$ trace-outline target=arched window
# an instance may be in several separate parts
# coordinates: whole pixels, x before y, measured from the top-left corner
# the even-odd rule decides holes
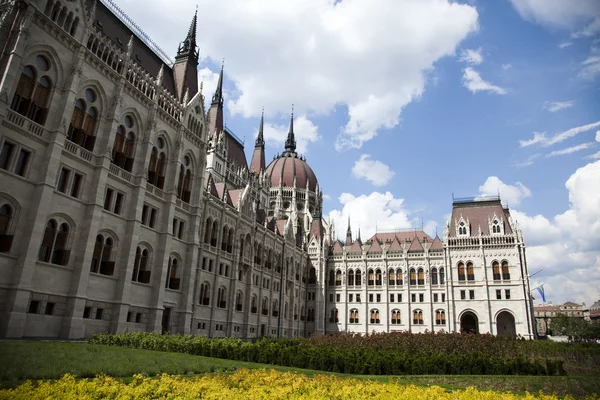
[[[467,229],[464,222],[462,220],[459,225],[459,235],[466,235],[467,233]]]
[[[210,285],[209,283],[205,281],[200,285],[199,304],[207,306],[210,305],[210,296],[211,298],[210,289]]]
[[[496,234],[500,234],[501,233],[501,229],[498,220],[494,220],[493,223],[492,228],[492,232]]]
[[[374,285],[375,281],[375,276],[374,271],[373,269],[369,269],[368,272],[368,285],[370,286]]]
[[[370,313],[371,316],[370,321],[371,324],[378,324],[380,323],[379,310],[375,309],[372,309]]]
[[[274,317],[278,317],[278,310],[279,312],[278,302],[277,300],[273,300],[272,307],[272,316]],[[301,311],[302,320],[304,320],[304,309],[303,307]]]
[[[393,269],[389,269],[388,274],[388,285],[391,286],[395,286],[395,272]]]
[[[132,281],[142,283],[150,283],[150,275],[151,271],[149,270],[148,265],[149,252],[146,248],[142,250],[139,246],[136,249],[136,253],[133,272],[132,277]]]
[[[339,321],[339,313],[337,308],[333,308],[330,312],[330,317],[329,322],[332,323],[338,323]]]
[[[349,323],[359,323],[359,314],[357,309],[351,309],[349,315]]]
[[[336,281],[335,285],[337,286],[341,286],[342,284],[342,272],[339,270],[337,270],[336,273]]]
[[[445,311],[443,310],[437,310],[436,313],[436,325],[445,325],[446,323]]]
[[[227,304],[227,299],[226,297],[227,293],[225,287],[221,287],[218,289],[217,296],[217,307],[225,309]]]
[[[332,269],[329,273],[329,284],[330,286],[334,286],[335,284],[335,271],[333,270]]]
[[[362,282],[362,278],[361,271],[362,270],[359,269],[355,270],[355,286],[361,286]]]
[[[112,257],[114,241],[111,237],[105,237],[101,234],[97,235],[90,270],[91,272],[111,276],[114,274],[114,268],[115,264],[112,260]]]
[[[35,60],[35,67],[32,65],[25,66],[19,80],[11,105],[11,109],[37,123],[43,126],[47,116],[52,85],[50,78],[43,74],[49,72],[52,66],[46,57],[38,55]]]
[[[96,133],[99,113],[96,107],[97,94],[90,88],[85,90],[85,98],[79,98],[76,102],[68,132],[67,133],[67,139],[88,150],[93,151],[96,138]]]
[[[164,138],[158,137],[152,149],[148,170],[148,177],[147,179],[148,183],[161,189],[163,189],[167,162],[167,151]]]
[[[417,282],[416,279],[416,272],[414,268],[411,268],[409,271],[409,282],[410,286],[415,286]]]
[[[257,309],[257,297],[254,293],[252,296],[251,305],[251,313],[256,314],[258,310]]]
[[[112,151],[112,163],[129,172],[132,172],[135,150],[135,145],[136,135],[134,132],[136,128],[135,125],[134,120],[131,116],[127,115],[124,119],[122,124],[117,129],[114,143]]]
[[[431,271],[431,284],[434,285],[438,285],[438,273],[437,268],[433,268]]]
[[[211,237],[210,245],[213,247],[215,247],[217,246],[218,234],[218,222],[216,219],[213,223]]]
[[[468,262],[467,265],[467,277],[468,281],[473,281],[475,280],[474,273],[474,269],[473,264],[472,262]]]
[[[9,252],[12,245],[13,235],[9,235],[9,230],[11,222],[13,215],[13,210],[11,206],[7,204],[3,204],[0,208],[0,252],[7,253]]]
[[[177,190],[177,197],[181,199],[184,202],[189,203],[191,195],[191,165],[192,165],[190,157],[187,155],[185,155],[182,163],[180,166],[179,176]]]
[[[315,284],[317,283],[316,270],[313,266],[312,268],[311,266],[309,275],[309,279],[308,283],[311,284]]]
[[[380,269],[378,269],[376,270],[375,279],[375,283],[377,286],[381,286],[382,284],[382,273]]]
[[[210,242],[212,227],[212,222],[211,218],[208,218],[206,221],[204,237],[204,243],[205,243],[209,244]]]
[[[401,324],[401,314],[400,310],[396,309],[394,310],[392,310],[391,317],[391,323],[394,324],[398,325]]]
[[[307,313],[307,322],[314,322],[315,320],[315,312],[314,308],[308,308]]]
[[[510,275],[508,262],[504,261],[502,263],[502,271],[503,279],[506,280],[510,280]]]
[[[421,310],[414,310],[413,313],[413,324],[417,325],[421,325],[424,324],[423,318],[423,314]]]
[[[464,263],[460,262],[459,261],[458,268],[458,280],[461,281],[465,281],[466,279]]]
[[[226,227],[225,225],[222,230],[221,243],[221,249],[222,251],[226,251],[227,247],[228,229],[227,225]]]
[[[179,262],[177,258],[173,257],[169,257],[169,262],[167,271],[167,275],[165,288],[176,290],[180,290],[180,279]]]
[[[47,223],[39,253],[39,261],[47,262],[58,265],[67,265],[69,258],[70,252],[67,248],[67,243],[69,236],[70,228],[66,223],[62,223],[59,228],[57,221],[51,218]]]
[[[262,303],[262,315],[268,316],[269,312],[269,305],[268,298],[266,297],[264,297]]]
[[[232,253],[233,251],[234,233],[234,229],[232,228],[230,228],[228,235],[227,247],[227,251],[228,253]]]
[[[243,307],[243,294],[240,290],[236,293],[236,297],[235,306],[236,311],[242,311]]]
[[[494,281],[498,281],[501,280],[500,267],[499,263],[496,261],[495,260],[492,264],[493,274],[493,279]]]
[[[424,285],[425,281],[424,280],[424,270],[421,268],[419,268],[418,271],[418,277],[417,275],[418,281],[418,285]]]
[[[397,269],[396,272],[396,285],[398,286],[402,286],[403,284],[403,274],[401,269]]]
[[[439,272],[440,284],[442,284],[442,286],[445,282],[445,275],[444,268],[442,267],[440,267]]]

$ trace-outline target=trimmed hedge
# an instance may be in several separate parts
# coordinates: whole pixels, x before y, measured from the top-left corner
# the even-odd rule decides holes
[[[95,334],[89,339],[89,343],[192,354],[227,359],[351,374],[388,375],[454,374],[483,375],[566,375],[563,359],[527,357],[527,351],[520,354],[509,354],[505,351],[497,352],[501,347],[472,345],[477,341],[506,344],[517,341],[497,338],[489,335],[427,334],[392,334],[364,336],[340,335],[310,339],[261,339],[254,342],[248,342],[233,338],[211,338],[151,333],[123,333],[115,335],[105,334]],[[455,347],[450,349],[445,346],[454,341]],[[419,341],[421,346],[410,346]]]

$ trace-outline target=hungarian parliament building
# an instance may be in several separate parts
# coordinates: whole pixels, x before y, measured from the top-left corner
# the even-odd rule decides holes
[[[284,150],[266,165],[262,118],[249,164],[242,141],[223,124],[223,68],[208,110],[198,77],[197,16],[193,18],[173,61],[110,0],[0,0],[0,74],[0,337],[82,339],[96,332],[149,331],[213,337],[302,337],[338,333],[368,334],[394,331],[484,333],[514,337],[535,338],[524,238],[499,198],[454,199],[442,239],[418,230],[378,233],[362,242],[349,227],[337,236],[333,222],[323,214],[323,196],[316,174],[297,151],[292,115]]]

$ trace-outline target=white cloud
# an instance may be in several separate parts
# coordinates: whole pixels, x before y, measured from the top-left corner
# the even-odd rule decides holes
[[[583,68],[579,75],[589,79],[593,79],[596,75],[600,74],[600,54],[592,55],[582,62]]]
[[[363,241],[371,237],[376,231],[409,228],[413,226],[409,218],[409,213],[405,208],[403,199],[396,198],[389,192],[383,193],[377,192],[373,192],[367,195],[362,195],[357,197],[349,193],[342,193],[339,198],[342,208],[341,210],[332,210],[329,215],[335,223],[336,231],[336,235],[340,238],[345,237],[347,225],[348,217],[350,217],[354,236],[355,238],[359,228],[360,228]]]
[[[479,188],[480,196],[484,197],[489,196],[497,196],[499,194],[503,202],[513,206],[520,204],[523,198],[530,197],[532,193],[529,189],[520,182],[516,182],[515,185],[504,184],[497,176],[489,176],[486,180]]]
[[[509,62],[508,64],[502,64],[502,68],[503,70],[507,70],[512,68],[512,66]]]
[[[593,21],[580,30],[576,32],[571,35],[573,38],[590,37],[594,36],[599,33],[600,33],[600,16],[596,16]]]
[[[596,132],[595,140],[598,142],[600,142],[600,130]]]
[[[506,91],[500,87],[483,80],[477,71],[469,67],[464,69],[463,81],[463,85],[470,91],[474,93],[481,91],[489,91],[494,93],[503,95],[506,94]]]
[[[527,246],[528,272],[533,273],[543,269],[541,273],[532,278],[532,288],[544,282],[548,299],[557,302],[570,300],[590,302],[597,299],[596,289],[600,284],[600,243],[597,239],[600,233],[600,161],[596,161],[578,169],[567,181],[565,185],[569,193],[570,208],[551,219],[538,215],[531,217],[519,211],[511,211],[513,218],[521,226]]]
[[[547,158],[551,157],[570,154],[589,148],[595,144],[592,142],[588,142],[590,143],[585,143],[559,150],[553,151],[550,153],[546,155]]]
[[[574,103],[573,101],[562,101],[552,102],[546,101],[543,106],[542,108],[550,112],[556,112],[573,107]]]
[[[580,26],[588,23],[596,16],[600,15],[600,3],[596,0],[579,0],[575,1],[561,0],[511,0],[514,7],[522,18],[529,21],[538,23],[546,26],[567,29],[574,29]]]
[[[478,65],[482,63],[483,62],[482,49],[481,47],[477,49],[466,49],[461,52],[461,57],[460,55],[459,61],[465,62],[470,65]]]
[[[219,72],[214,72],[208,68],[203,68],[198,71],[198,76],[199,80],[202,84],[202,92],[204,96],[205,102],[205,108],[207,111],[212,99],[212,94],[214,93],[217,86],[219,76]],[[224,93],[224,97],[227,97],[228,93]]]
[[[317,126],[305,116],[294,116],[294,133],[297,144],[297,153],[306,153],[308,143],[315,142],[320,139]],[[289,125],[280,125],[269,123],[264,123],[264,138],[267,143],[281,147],[283,147],[289,131]]]
[[[395,174],[395,172],[390,169],[389,166],[377,160],[372,160],[368,154],[363,154],[355,163],[352,169],[353,175],[357,178],[362,178],[369,181],[376,186],[384,186],[390,181]]]
[[[532,165],[537,158],[541,155],[539,152],[528,157],[526,161],[519,163],[516,164],[517,167],[526,167]]]
[[[532,139],[526,140],[519,140],[519,143],[520,147],[527,147],[536,144],[541,143],[545,143],[547,140],[545,133],[538,132],[534,132],[534,136]]]
[[[563,42],[558,45],[558,46],[560,49],[564,49],[565,48],[573,45],[573,43],[571,42]]]
[[[336,2],[329,0],[291,0],[284,2],[273,0],[256,1],[234,0],[217,2],[210,0],[129,0],[120,5],[162,48],[174,55],[180,41],[184,38],[194,9],[198,6],[198,44],[203,62],[219,63],[225,57],[225,72],[236,95],[228,98],[228,108],[233,116],[258,117],[263,105],[268,117],[286,115],[293,102],[300,115],[327,115],[339,107],[348,112],[335,145],[337,149],[358,148],[382,131],[398,125],[403,108],[422,94],[436,62],[446,56],[453,56],[463,40],[478,29],[478,14],[475,7],[450,0],[357,0]],[[165,30],[164,25],[179,28]]]
[[[585,157],[585,159],[598,160],[600,160],[600,151],[599,151],[595,153]]]
[[[541,144],[545,147],[548,147],[558,143],[560,143],[570,138],[593,129],[600,126],[600,121],[597,122],[572,128],[560,133],[554,135],[553,137],[549,138],[544,133],[534,132],[534,138],[527,140],[519,140],[520,147],[525,147],[536,144]]]
[[[332,199],[330,195],[326,194],[323,194],[322,196],[323,200],[331,201],[330,200]]]

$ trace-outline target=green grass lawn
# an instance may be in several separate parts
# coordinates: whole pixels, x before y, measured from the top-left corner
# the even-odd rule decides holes
[[[101,373],[120,378],[128,378],[137,373],[141,373],[151,376],[161,373],[192,375],[214,372],[227,372],[242,368],[271,368],[281,371],[292,371],[310,376],[327,373],[318,371],[268,365],[181,354],[79,343],[63,342],[0,341],[0,387],[13,387],[25,380],[56,379],[69,372],[80,377],[92,377]],[[333,374],[342,377],[350,376],[361,379],[372,379],[384,382],[396,380],[403,384],[411,383],[422,386],[437,385],[450,389],[464,388],[468,386],[474,386],[480,389],[488,389],[521,393],[542,391],[548,394],[583,396],[592,393],[600,393],[600,382],[593,376],[542,377],[538,376],[474,376],[430,375],[389,377],[385,376],[364,376],[340,374]]]

